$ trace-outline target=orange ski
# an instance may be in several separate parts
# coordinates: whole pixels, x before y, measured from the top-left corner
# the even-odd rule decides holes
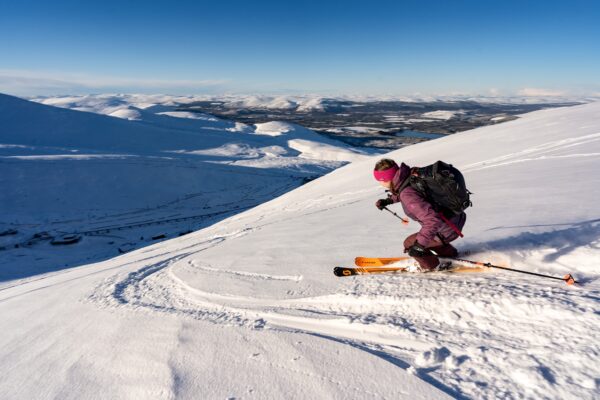
[[[401,257],[391,257],[387,258],[377,257],[355,257],[355,265],[361,267],[379,267],[394,263],[400,261],[409,259],[412,257],[405,256]]]
[[[380,269],[396,262],[412,259],[408,256],[404,256],[402,257],[355,257],[355,266],[360,267],[373,268],[371,269],[380,268],[375,272],[366,271],[361,273],[366,273],[389,272],[389,271]],[[447,272],[482,272],[488,269],[487,266],[482,265],[472,266],[463,265],[459,262],[453,265]],[[395,268],[394,271],[404,271],[406,267],[387,267],[390,268]],[[359,274],[360,272],[355,273]]]

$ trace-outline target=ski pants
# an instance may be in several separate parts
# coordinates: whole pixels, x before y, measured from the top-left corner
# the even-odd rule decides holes
[[[438,237],[424,247],[432,250],[437,254],[443,257],[457,257],[458,253],[457,249],[448,243],[443,243]],[[421,268],[425,270],[431,270],[438,266],[440,262],[439,257],[432,255],[419,257],[414,257],[416,261],[420,264]],[[405,253],[410,247],[415,244],[418,233],[414,233],[407,237],[404,242]]]

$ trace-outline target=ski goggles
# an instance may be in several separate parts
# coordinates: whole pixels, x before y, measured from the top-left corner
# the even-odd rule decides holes
[[[376,170],[373,171],[374,176],[377,181],[383,182],[392,181],[392,180],[399,168],[397,165],[392,167],[385,170],[378,171]]]

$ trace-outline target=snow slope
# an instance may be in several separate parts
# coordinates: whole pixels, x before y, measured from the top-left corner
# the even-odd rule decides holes
[[[509,123],[476,129],[394,151],[389,156],[412,165],[424,165],[442,158],[462,169],[474,194],[464,238],[456,243],[463,250],[473,250],[471,257],[558,276],[571,272],[585,284],[578,287],[508,272],[491,271],[479,274],[415,274],[337,278],[330,273],[333,266],[350,264],[356,255],[400,255],[403,237],[418,228],[413,222],[407,228],[372,205],[384,193],[370,177],[375,158],[355,162],[262,205],[181,238],[164,242],[103,262],[11,283],[0,289],[0,312],[4,320],[0,343],[0,391],[10,398],[443,398],[594,399],[600,394],[600,346],[594,336],[600,328],[598,272],[600,221],[597,205],[600,183],[600,102],[575,107],[534,112]]]
[[[89,96],[70,98],[45,99],[46,103],[63,106],[59,108],[0,94],[0,211],[0,232],[16,228],[18,235],[0,236],[0,265],[0,285],[4,281],[112,257],[123,251],[153,243],[155,237],[171,237],[209,225],[227,216],[262,203],[351,161],[365,157],[365,151],[355,150],[303,128],[283,123],[273,124],[272,129],[282,130],[276,138],[255,133],[259,128],[218,119],[208,115],[177,111],[164,99],[111,96]],[[84,241],[72,250],[49,245],[51,237],[74,232],[87,232]],[[139,103],[153,99],[162,100],[161,104]],[[46,241],[35,238],[47,231]],[[126,117],[134,115],[134,121],[114,116]]]

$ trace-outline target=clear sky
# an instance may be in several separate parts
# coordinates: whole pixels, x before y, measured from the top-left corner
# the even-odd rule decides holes
[[[600,94],[600,1],[585,0],[545,1],[510,0],[382,1],[373,0],[357,1],[259,1],[149,1],[61,1],[0,0],[0,92],[22,95],[115,92],[133,92],[183,94],[221,93],[294,93],[399,95],[426,94]]]

